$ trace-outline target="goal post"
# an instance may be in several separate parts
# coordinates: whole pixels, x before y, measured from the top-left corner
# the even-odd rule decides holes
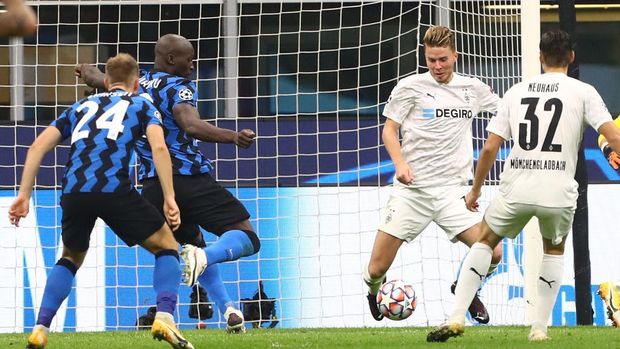
[[[403,322],[374,322],[367,308],[361,270],[369,257],[379,221],[379,212],[388,197],[394,170],[381,142],[382,109],[398,79],[425,71],[422,38],[429,26],[446,23],[455,31],[459,56],[456,69],[459,73],[481,79],[501,95],[524,76],[524,47],[537,39],[523,40],[523,19],[532,19],[520,5],[531,1],[506,0],[466,1],[250,1],[83,0],[79,1],[29,1],[38,13],[39,27],[37,35],[18,42],[0,41],[0,78],[0,129],[0,206],[6,210],[17,191],[26,151],[35,136],[65,108],[92,91],[73,76],[73,67],[78,63],[92,63],[102,67],[107,58],[121,51],[134,55],[143,68],[152,68],[154,43],[162,34],[177,33],[187,37],[196,49],[195,70],[200,116],[220,126],[233,129],[251,128],[257,132],[256,143],[247,151],[227,144],[200,143],[201,149],[216,162],[215,177],[245,204],[252,216],[251,220],[263,244],[258,255],[221,266],[225,286],[236,303],[255,297],[261,284],[264,296],[275,301],[275,313],[279,327],[398,326],[427,326],[441,323],[454,302],[449,289],[467,249],[461,244],[452,244],[438,227],[432,224],[416,241],[403,247],[387,276],[411,283],[418,296],[418,310]],[[34,192],[30,220],[20,229],[0,220],[0,254],[11,257],[0,261],[0,297],[7,301],[0,305],[0,332],[29,331],[34,323],[45,281],[59,254],[61,242],[59,197],[60,184],[69,148],[65,143],[45,158]],[[55,331],[136,329],[135,321],[155,303],[151,282],[154,258],[140,248],[127,248],[105,225],[98,225],[91,239],[89,258],[77,275],[73,290],[52,327]],[[524,320],[523,244],[521,238],[503,243],[504,260],[480,292],[492,315],[491,324],[522,324]],[[182,328],[194,328],[198,321],[188,317],[190,289],[181,285],[176,319]],[[500,170],[509,148],[505,145],[483,191],[482,210],[497,190]],[[471,136],[476,157],[486,138],[485,127],[491,115],[481,114],[475,118]],[[217,312],[203,323],[210,328],[225,327],[223,316]],[[206,232],[208,243],[216,238]],[[23,110],[10,117],[12,110]]]
[[[530,325],[535,318],[535,306],[537,295],[537,282],[543,255],[542,237],[539,229],[537,217],[533,217],[523,229],[524,239],[524,271],[525,275],[524,292],[524,296],[526,300],[526,323]],[[522,70],[522,79],[524,80],[540,74],[541,68],[539,59],[540,23],[540,0],[521,1],[521,18]]]

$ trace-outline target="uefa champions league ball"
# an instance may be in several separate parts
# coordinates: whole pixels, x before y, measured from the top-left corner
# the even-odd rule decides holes
[[[403,320],[407,318],[412,314],[416,307],[416,296],[412,286],[400,280],[392,280],[382,285],[377,295],[377,305],[381,313],[387,318],[394,320]]]

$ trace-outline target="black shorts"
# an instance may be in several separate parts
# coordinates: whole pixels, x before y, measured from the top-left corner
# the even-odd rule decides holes
[[[63,243],[73,251],[79,252],[88,251],[90,236],[97,218],[101,218],[128,246],[133,246],[143,241],[156,232],[162,227],[165,221],[161,213],[150,203],[142,197],[135,189],[127,193],[78,193],[62,194],[60,202],[62,209],[62,233]]]
[[[195,242],[201,235],[198,226],[217,235],[221,235],[221,228],[249,219],[250,215],[241,202],[237,199],[227,190],[215,181],[207,172],[200,175],[174,175],[175,199],[181,213],[181,225],[178,230],[174,232],[176,240],[180,243],[189,243],[196,244]],[[158,178],[151,178],[143,181],[142,195],[159,210],[163,212],[163,195]]]

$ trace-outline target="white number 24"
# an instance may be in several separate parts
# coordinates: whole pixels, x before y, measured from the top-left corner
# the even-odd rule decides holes
[[[121,100],[115,104],[101,115],[98,118],[96,122],[96,127],[99,129],[108,129],[107,138],[112,140],[116,140],[119,134],[123,132],[124,126],[122,123],[130,102],[125,100]],[[76,110],[78,113],[85,109],[88,109],[76,126],[72,134],[71,143],[72,144],[78,140],[88,137],[90,132],[88,129],[83,129],[85,125],[93,118],[99,109],[99,105],[93,101],[86,101],[79,106]]]

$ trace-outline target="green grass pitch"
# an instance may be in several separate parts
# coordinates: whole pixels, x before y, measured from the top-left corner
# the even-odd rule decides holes
[[[244,349],[267,348],[271,349],[294,348],[387,348],[496,348],[582,348],[586,349],[605,348],[620,348],[620,328],[582,326],[574,327],[553,327],[549,329],[550,341],[541,343],[531,343],[527,341],[528,327],[479,326],[466,328],[465,334],[461,337],[451,339],[445,343],[427,343],[425,339],[429,328],[355,328],[323,329],[249,329],[246,334],[238,335],[227,334],[222,330],[184,330],[183,332],[196,348],[225,348]],[[48,345],[48,349],[107,348],[105,349],[170,348],[166,343],[153,340],[148,331],[112,331],[114,332],[68,333],[51,333]],[[24,348],[28,334],[1,334],[0,339],[0,348]]]

